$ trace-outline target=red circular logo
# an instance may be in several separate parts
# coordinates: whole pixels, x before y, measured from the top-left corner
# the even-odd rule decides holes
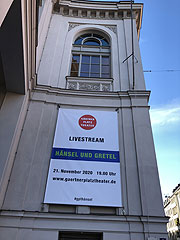
[[[91,115],[82,115],[84,116],[80,117],[79,122],[80,127],[86,130],[90,130],[94,128],[95,127],[97,122],[95,118],[96,117],[94,117]]]

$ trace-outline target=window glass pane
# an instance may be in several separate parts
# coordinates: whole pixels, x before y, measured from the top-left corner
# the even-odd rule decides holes
[[[102,66],[102,73],[109,73],[109,68],[110,70],[109,66]]]
[[[103,37],[97,34],[93,34],[93,36],[97,38],[102,39]]]
[[[83,38],[84,40],[84,38],[92,36],[92,34],[88,33],[89,34],[84,34],[80,36]]]
[[[90,34],[85,34],[77,38],[74,42],[75,45],[81,45],[82,44],[82,40],[87,37],[90,37],[92,35]]]
[[[73,55],[72,58],[71,73],[70,75],[73,76],[78,76],[79,67],[79,63],[80,57],[79,55]]]
[[[109,44],[107,40],[103,39],[100,41],[102,42],[102,46],[109,46]]]
[[[93,34],[93,36],[99,38],[102,44],[102,46],[109,46],[109,44],[107,40],[103,37],[97,34]]]
[[[100,46],[100,42],[96,39],[90,38],[86,40],[85,40],[83,44],[83,45],[94,46]]]
[[[79,36],[75,39],[74,44],[71,68],[70,76],[83,77],[106,78],[110,78],[111,76],[110,71],[111,73],[111,66],[110,68],[111,63],[110,54],[110,47],[109,38],[107,38],[101,35],[102,34],[97,32],[93,33],[89,32]],[[82,45],[80,46],[77,45]],[[76,51],[78,50],[79,52]]]
[[[81,67],[81,72],[89,72],[89,64],[82,64]]]
[[[79,38],[75,40],[74,44],[77,45],[81,45],[81,43],[83,39],[80,37]]]
[[[100,62],[100,56],[92,56],[91,61],[92,64],[99,64]]]
[[[71,76],[77,77],[78,76],[78,72],[71,72]]]
[[[82,58],[82,63],[90,63],[90,56],[83,55]]]
[[[98,77],[99,79],[100,75],[99,73],[92,73],[91,72],[90,77]]]
[[[105,65],[109,65],[109,61],[110,63],[109,59],[110,61],[109,56],[103,56],[102,59],[102,64]]]
[[[80,57],[79,55],[73,55],[72,58],[72,62],[74,62],[77,63],[75,62],[79,63]]]
[[[108,73],[102,73],[102,78],[110,78],[110,74]]]
[[[89,73],[81,72],[80,75],[82,77],[89,77]]]
[[[79,67],[79,63],[72,63],[71,68],[71,73],[73,71],[77,71],[78,72]]]
[[[91,68],[91,72],[94,73],[99,73],[100,71],[100,65],[92,65]]]

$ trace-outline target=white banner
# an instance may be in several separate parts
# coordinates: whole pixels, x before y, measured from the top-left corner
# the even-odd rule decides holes
[[[83,110],[71,109],[60,109],[58,116],[55,135],[52,152],[44,202],[44,203],[82,205],[107,206],[122,207],[121,197],[120,166],[118,136],[118,127],[117,114],[116,112]]]

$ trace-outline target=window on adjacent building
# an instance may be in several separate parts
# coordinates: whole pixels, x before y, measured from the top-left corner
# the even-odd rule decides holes
[[[73,46],[72,56],[71,71],[70,75],[76,77],[80,77],[101,78],[109,78],[111,77],[110,56],[110,45],[107,39],[101,35],[95,34],[91,33],[93,34],[85,34],[77,38],[74,43]]]

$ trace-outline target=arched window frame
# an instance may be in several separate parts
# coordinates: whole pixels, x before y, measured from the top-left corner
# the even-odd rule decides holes
[[[111,50],[109,42],[111,42],[109,40],[98,32],[94,32],[96,33],[92,33],[82,34],[76,38],[73,44],[72,50],[72,54],[71,71],[70,76],[75,77],[99,78],[107,79],[111,78],[111,57],[110,59]],[[97,47],[97,45],[87,45],[84,43],[88,41],[88,39],[93,39],[100,43]],[[79,40],[80,44],[76,43]],[[87,62],[84,61],[89,61]]]
[[[90,37],[87,37],[82,40],[82,45],[86,45],[83,43],[87,42],[88,39],[93,39],[97,40],[98,43],[99,41],[99,45],[102,46],[102,42],[97,38],[93,37],[94,38]],[[90,44],[89,46],[91,46]],[[95,46],[96,46],[96,45],[95,44]]]

